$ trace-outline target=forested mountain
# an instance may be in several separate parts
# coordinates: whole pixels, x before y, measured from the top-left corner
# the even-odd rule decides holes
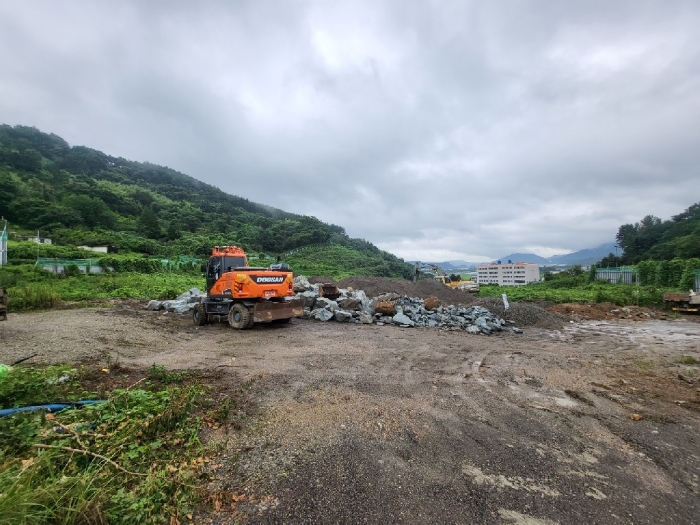
[[[634,224],[625,224],[619,228],[616,239],[623,252],[619,259],[620,264],[635,264],[644,260],[653,260],[662,261],[677,258],[687,259],[700,257],[700,202],[691,206],[683,212],[666,221],[651,215],[644,217],[641,221]]]
[[[277,255],[308,245],[334,243],[357,250],[376,261],[373,272],[378,275],[411,276],[412,268],[401,260],[364,240],[349,238],[342,227],[324,223],[314,217],[293,214],[229,194],[170,168],[118,158],[84,146],[71,146],[59,136],[42,132],[33,127],[0,125],[0,215],[19,228],[42,231],[59,244],[111,244],[122,250],[155,255],[206,255],[213,244],[237,243],[248,250]]]

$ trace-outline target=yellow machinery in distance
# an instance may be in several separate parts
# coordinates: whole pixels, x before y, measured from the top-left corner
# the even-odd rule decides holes
[[[479,286],[475,281],[471,280],[466,281],[461,279],[461,276],[453,274],[449,276],[438,266],[430,263],[430,267],[434,273],[433,278],[436,280],[453,289],[465,291],[472,293],[475,293],[479,291]]]

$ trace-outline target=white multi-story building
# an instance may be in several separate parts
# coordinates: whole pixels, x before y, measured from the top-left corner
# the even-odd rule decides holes
[[[497,284],[503,286],[522,286],[532,282],[536,282],[540,280],[539,264],[535,263],[518,262],[514,263],[510,262],[503,264],[499,261],[496,263],[483,264],[477,266],[477,284]]]

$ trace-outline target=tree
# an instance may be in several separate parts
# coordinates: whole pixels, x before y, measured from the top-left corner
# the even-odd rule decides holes
[[[140,233],[149,238],[154,239],[158,239],[162,236],[160,222],[155,212],[151,207],[146,207],[142,212],[138,220],[138,229]]]
[[[71,195],[63,199],[62,204],[67,207],[72,209],[78,213],[82,218],[84,224],[90,228],[101,227],[109,229],[114,229],[116,225],[117,219],[115,215],[101,199],[84,195]]]
[[[0,173],[0,205],[5,209],[12,201],[18,197],[19,185],[10,173],[2,172],[4,173]]]
[[[614,267],[612,268],[622,266],[621,258],[617,256],[610,252],[608,255],[595,264],[599,268]]]

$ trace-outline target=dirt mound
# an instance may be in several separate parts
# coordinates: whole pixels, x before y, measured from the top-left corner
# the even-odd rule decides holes
[[[661,319],[666,319],[666,315],[662,312],[656,311],[648,308],[635,306],[621,307],[612,303],[589,303],[585,304],[575,303],[563,303],[550,306],[547,311],[569,317],[574,320],[602,320],[625,319],[638,320]]]
[[[380,277],[362,276],[353,276],[342,280],[336,284],[341,288],[351,287],[355,290],[362,290],[370,297],[375,297],[388,292],[425,299],[429,297],[437,297],[443,305],[472,305],[475,298],[467,292],[454,290],[432,279],[422,279],[414,283],[405,279],[393,280]],[[310,282],[319,282],[312,278]]]
[[[337,282],[333,279],[329,277],[325,276],[315,276],[308,278],[308,279],[311,284],[325,284],[329,283],[332,284],[337,285]]]
[[[546,310],[532,303],[519,302],[509,302],[509,310],[505,310],[502,299],[489,297],[477,298],[475,304],[486,308],[493,313],[505,319],[515,322],[516,326],[533,326],[548,329],[561,329],[564,324],[564,320],[561,316]]]

